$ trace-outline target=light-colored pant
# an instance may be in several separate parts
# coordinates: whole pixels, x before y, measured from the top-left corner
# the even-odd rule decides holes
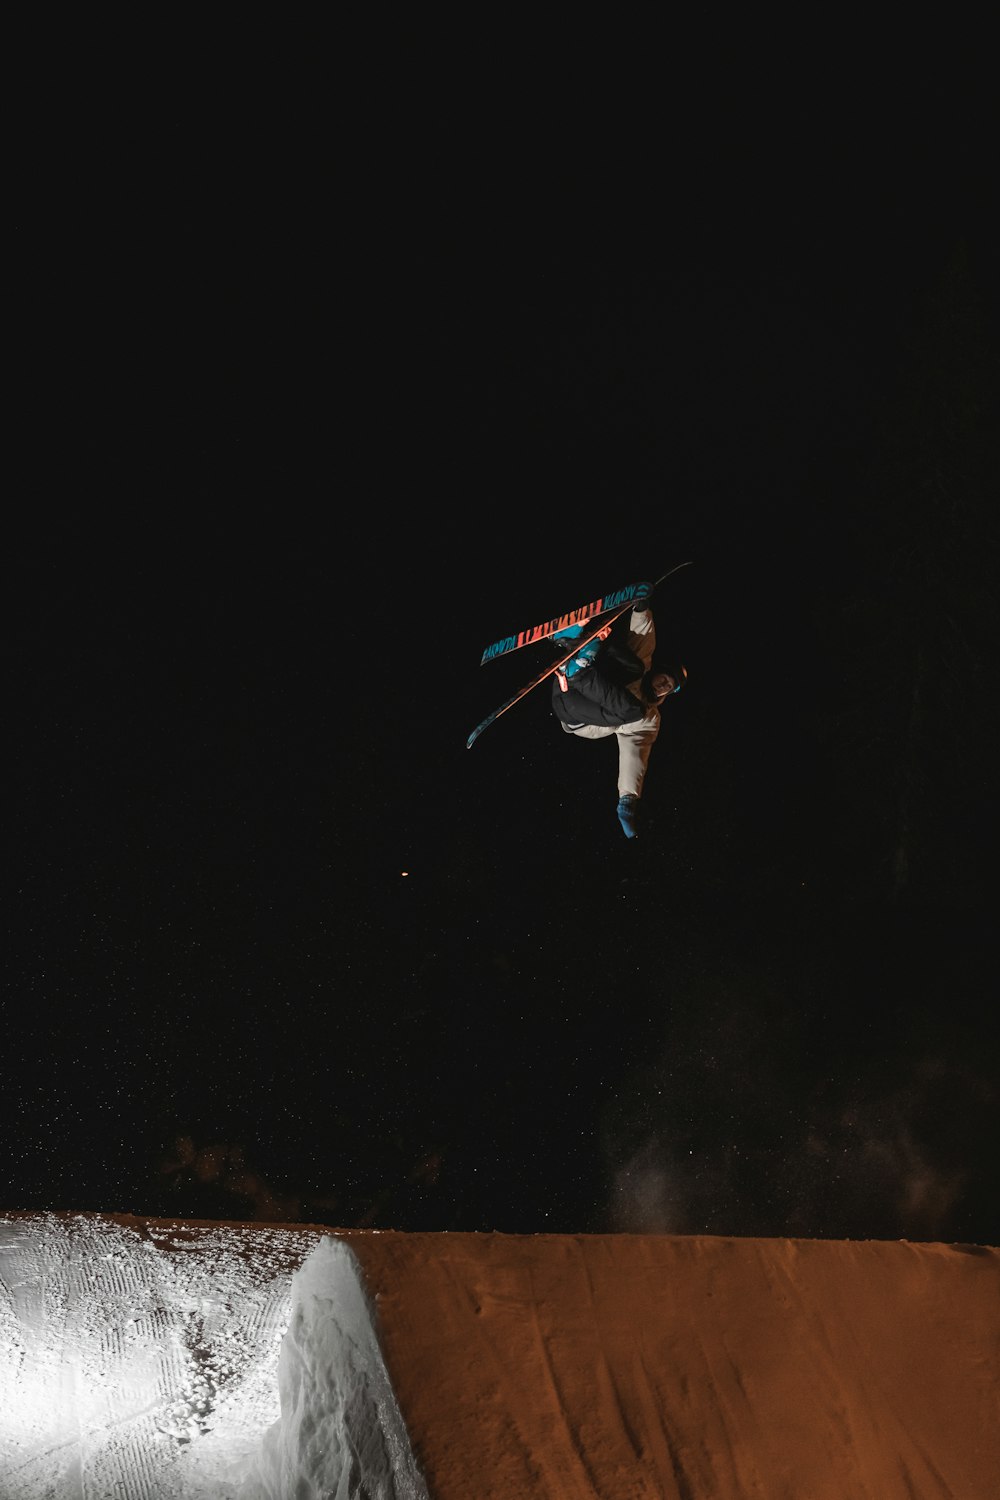
[[[584,725],[573,730],[564,724],[562,728],[578,737],[594,740],[603,739],[613,735],[617,736],[619,753],[618,790],[619,798],[628,795],[640,796],[651,751],[660,729],[660,713],[658,707],[651,705],[643,719],[618,726]],[[642,662],[644,674],[651,667],[655,646],[655,628],[651,610],[639,613],[633,609],[630,618],[629,647]],[[637,695],[641,676],[628,685]]]

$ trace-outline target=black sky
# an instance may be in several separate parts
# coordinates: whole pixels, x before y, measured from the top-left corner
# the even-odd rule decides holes
[[[23,421],[7,557],[9,891],[1,1206],[524,1232],[609,1229],[997,1240],[997,1029],[993,982],[996,684],[996,266],[989,112],[970,83],[853,97],[642,96],[627,116],[572,97],[532,130],[511,102],[383,91],[345,135],[322,118],[279,128],[266,111],[156,117],[148,129],[40,144],[20,208]],[[497,637],[690,558],[655,603],[661,650],[689,664],[690,688],[668,706],[648,777],[646,836],[629,845],[616,822],[613,754],[559,735],[542,688],[466,750],[467,733],[544,660],[528,650],[480,669],[481,650]]]

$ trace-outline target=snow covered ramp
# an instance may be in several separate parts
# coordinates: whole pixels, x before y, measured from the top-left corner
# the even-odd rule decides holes
[[[199,1499],[312,1500],[804,1500],[994,1500],[1000,1464],[1000,1250],[980,1246],[627,1235],[402,1234],[287,1226],[179,1223],[83,1215],[0,1215],[0,1495],[5,1500]]]
[[[926,1243],[652,1236],[348,1235],[378,1302],[387,1365],[435,1500],[875,1500],[997,1500],[1000,1491],[1000,1250]]]

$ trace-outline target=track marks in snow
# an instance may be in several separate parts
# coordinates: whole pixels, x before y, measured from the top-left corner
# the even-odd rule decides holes
[[[22,1221],[0,1219],[0,1386],[9,1394],[0,1436],[0,1493],[8,1500],[38,1500],[57,1492],[62,1500],[84,1500],[84,1496],[126,1494],[133,1500],[223,1500],[237,1493],[236,1470],[257,1451],[264,1431],[279,1416],[277,1372],[279,1346],[289,1312],[291,1277],[314,1244],[313,1236],[275,1230],[183,1226],[156,1232],[96,1217],[52,1215],[31,1220],[30,1234]]]

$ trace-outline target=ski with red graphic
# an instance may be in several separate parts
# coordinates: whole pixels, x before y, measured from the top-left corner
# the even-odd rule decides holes
[[[550,637],[571,626],[583,624],[590,620],[622,605],[635,602],[649,596],[654,586],[644,582],[631,585],[519,633],[502,638],[485,649],[481,658],[480,665],[512,651]]]
[[[482,721],[467,738],[467,748],[471,748],[483,731],[540,684],[564,667],[591,642],[608,631],[613,622],[633,606],[635,600],[649,598],[656,587],[673,574],[691,563],[684,562],[672,568],[653,583],[641,583],[619,592],[618,599],[627,594],[624,602],[614,607],[605,607],[599,615],[592,615],[593,628],[582,632],[574,641],[571,649],[542,670],[523,687]],[[566,627],[561,622],[564,618],[569,626],[580,622],[571,618],[559,617],[552,630],[547,629],[535,638],[540,640]],[[517,649],[518,641],[515,636],[513,645],[504,649]]]

